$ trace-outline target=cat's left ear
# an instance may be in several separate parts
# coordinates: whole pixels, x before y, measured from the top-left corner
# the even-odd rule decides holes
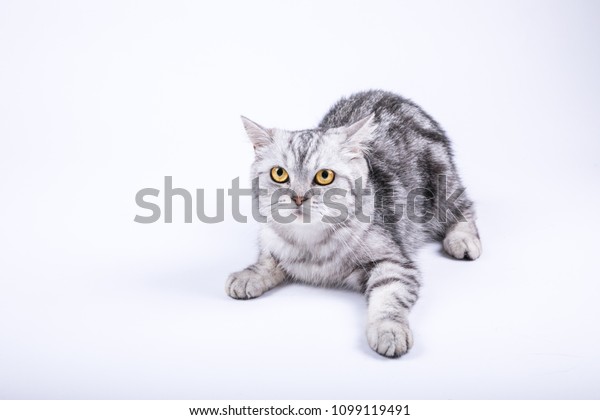
[[[375,114],[373,113],[344,128],[347,136],[346,145],[350,146],[354,151],[363,150],[366,148],[366,144],[370,138],[375,128],[374,121]]]
[[[272,131],[263,127],[251,120],[243,116],[241,116],[242,121],[247,134],[249,138],[252,142],[255,150],[259,149],[272,143]]]

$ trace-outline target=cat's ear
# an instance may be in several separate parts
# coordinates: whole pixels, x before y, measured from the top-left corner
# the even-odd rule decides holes
[[[273,142],[272,137],[272,130],[267,129],[263,127],[251,120],[241,115],[242,122],[249,138],[252,142],[255,150],[268,145]]]
[[[373,113],[363,118],[354,123],[349,126],[345,127],[346,137],[347,135],[346,144],[351,147],[356,151],[359,150],[363,150],[366,148],[366,144],[371,137],[372,134],[375,127],[373,123],[375,114]]]

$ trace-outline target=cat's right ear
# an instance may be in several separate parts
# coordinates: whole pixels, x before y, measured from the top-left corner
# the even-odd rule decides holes
[[[241,115],[242,122],[249,138],[253,144],[255,150],[268,145],[273,142],[272,137],[272,131],[263,127],[251,120]]]

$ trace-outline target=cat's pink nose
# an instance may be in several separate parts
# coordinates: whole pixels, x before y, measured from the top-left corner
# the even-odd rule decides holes
[[[303,203],[302,202],[306,200],[306,197],[294,196],[293,199],[297,205],[298,206],[299,206]]]

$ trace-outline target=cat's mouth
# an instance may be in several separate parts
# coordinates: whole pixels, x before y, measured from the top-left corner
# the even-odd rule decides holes
[[[293,215],[296,216],[296,221],[302,221],[305,212],[302,206],[300,206],[295,209],[292,212]]]
[[[315,215],[311,213],[311,207],[300,206],[294,209],[293,209],[291,213],[295,218],[294,222],[297,223],[302,223],[306,224],[311,222],[311,220]]]

